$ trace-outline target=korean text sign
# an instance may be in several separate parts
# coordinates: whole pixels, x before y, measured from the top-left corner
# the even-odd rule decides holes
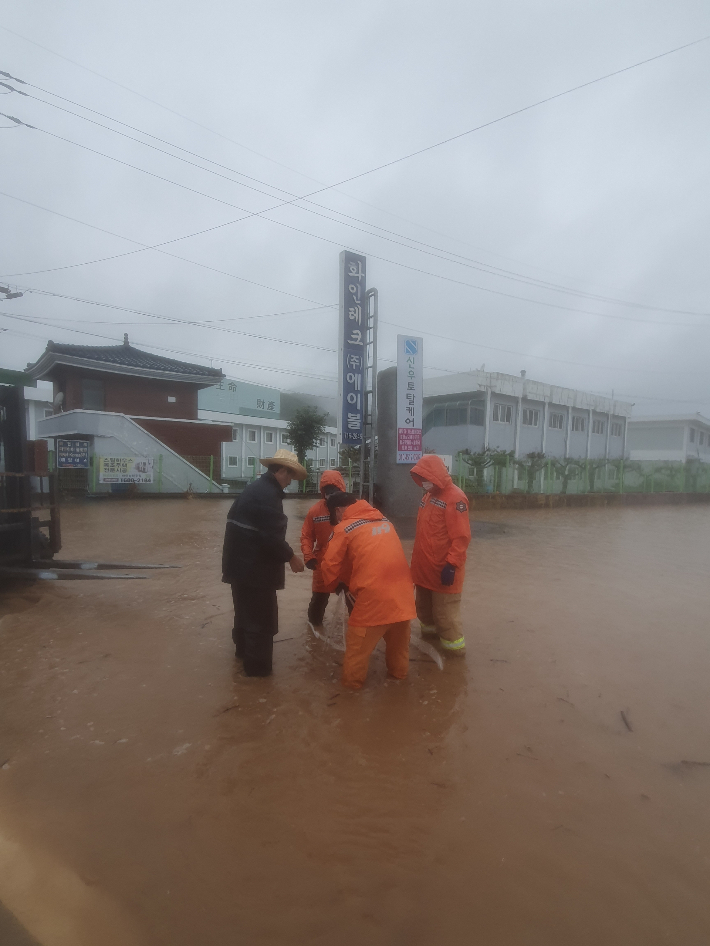
[[[362,441],[364,406],[364,388],[368,313],[366,291],[366,257],[344,250],[340,255],[340,356],[341,440],[344,445],[359,445]]]
[[[57,439],[56,444],[56,466],[59,468],[74,468],[89,469],[89,441]]]
[[[153,458],[105,457],[100,457],[99,482],[107,484],[116,484],[139,483],[147,484],[153,482]]]
[[[397,464],[415,463],[422,457],[422,410],[423,388],[423,342],[421,338],[402,335],[397,335]]]

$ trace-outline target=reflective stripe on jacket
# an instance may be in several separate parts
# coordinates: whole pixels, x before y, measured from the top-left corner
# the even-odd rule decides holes
[[[345,508],[343,519],[334,529],[321,564],[323,580],[328,587],[341,580],[347,582],[355,603],[349,622],[353,627],[364,628],[411,620],[416,615],[411,574],[398,536],[393,525],[365,500],[361,500]]]
[[[222,565],[223,581],[263,588],[282,589],[285,583],[285,564],[294,555],[293,550],[286,541],[287,518],[283,511],[283,489],[271,472],[267,471],[256,480],[248,485],[232,505],[229,511],[224,540]]]
[[[468,502],[465,493],[454,484],[442,460],[434,455],[424,455],[411,471],[412,478],[420,485],[424,480],[433,483],[435,488],[425,494],[420,504],[411,567],[414,584],[440,593],[457,594],[462,591],[464,579],[467,550],[471,537]],[[451,586],[443,586],[440,579],[442,569],[447,563],[456,566],[454,582]]]
[[[313,592],[323,592],[335,590],[331,587],[327,587],[322,578],[320,564],[333,528],[330,522],[330,516],[325,501],[321,499],[308,509],[302,528],[300,543],[305,564],[314,558],[319,562],[317,568],[313,571],[312,588]],[[334,469],[323,472],[320,483],[321,491],[325,487],[331,485],[337,487],[340,491],[345,491],[345,483],[340,473]]]

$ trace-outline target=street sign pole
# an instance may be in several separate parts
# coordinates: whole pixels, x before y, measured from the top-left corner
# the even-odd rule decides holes
[[[374,499],[377,407],[377,351],[378,297],[377,290],[366,288],[366,257],[349,251],[342,251],[340,256],[339,355],[339,391],[338,430],[340,443],[347,447],[360,447],[359,497],[367,493],[371,504]]]

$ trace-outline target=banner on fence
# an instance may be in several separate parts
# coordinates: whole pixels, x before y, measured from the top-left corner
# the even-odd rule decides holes
[[[368,313],[366,291],[366,257],[344,250],[340,255],[340,314],[339,380],[341,443],[351,446],[360,445],[362,441],[364,406],[364,387]]]
[[[397,335],[397,464],[415,464],[422,456],[422,410],[423,388],[423,338],[403,335]]]
[[[89,468],[89,441],[57,439],[56,444],[56,464],[57,468],[64,468],[85,469]]]
[[[99,467],[99,482],[106,484],[128,484],[132,483],[143,484],[153,483],[153,458],[107,457],[101,457]]]

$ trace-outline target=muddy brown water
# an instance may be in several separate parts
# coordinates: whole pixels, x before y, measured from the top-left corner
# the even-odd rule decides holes
[[[64,557],[177,563],[183,567],[141,581],[45,584],[6,589],[0,600],[0,901],[42,946],[230,946],[244,944],[559,946],[705,946],[710,940],[710,765],[710,671],[710,508],[577,509],[487,512],[471,547],[464,606],[467,657],[447,660],[443,672],[414,649],[408,682],[388,682],[378,654],[363,692],[345,693],[337,683],[341,655],[309,637],[304,621],[310,575],[289,575],[280,599],[280,635],[276,639],[274,677],[245,679],[233,657],[229,588],[218,580],[226,502],[175,501],[86,504],[63,509]],[[291,540],[295,543],[307,502],[289,502]],[[16,927],[5,941],[24,943]]]

